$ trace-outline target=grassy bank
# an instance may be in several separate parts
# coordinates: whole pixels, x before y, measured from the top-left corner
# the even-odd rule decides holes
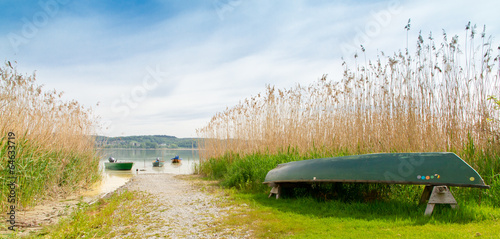
[[[392,238],[468,238],[480,236],[484,238],[497,238],[500,227],[498,221],[500,217],[500,209],[487,206],[470,205],[466,202],[459,202],[459,210],[452,210],[449,206],[437,207],[432,217],[424,217],[425,206],[419,206],[415,203],[400,201],[383,202],[379,201],[373,202],[354,202],[348,203],[337,201],[319,202],[312,198],[307,197],[298,199],[269,199],[265,194],[250,194],[233,192],[234,204],[245,204],[250,205],[251,210],[236,212],[224,221],[228,224],[244,224],[251,225],[255,238]]]
[[[79,204],[78,208],[68,217],[61,220],[58,224],[44,227],[42,230],[26,234],[15,233],[10,235],[10,238],[82,238],[110,238],[114,236],[132,238],[142,238],[138,235],[134,237],[135,230],[134,225],[145,220],[150,220],[145,215],[150,209],[151,199],[144,193],[132,192],[127,191],[115,194],[111,198],[105,199],[101,199],[97,202],[91,205],[84,203]]]
[[[100,178],[98,168],[99,159],[94,149],[94,122],[90,110],[85,108],[75,101],[66,102],[62,100],[62,93],[52,90],[47,91],[37,84],[35,76],[21,75],[9,62],[0,68],[1,79],[0,86],[0,175],[2,182],[0,189],[0,203],[2,214],[9,206],[15,206],[17,210],[34,205],[43,200],[66,195],[89,186]]]
[[[206,126],[198,130],[199,136],[205,140],[200,145],[204,150],[200,152],[202,163],[198,171],[213,178],[222,180],[225,185],[249,191],[261,192],[265,190],[261,184],[267,172],[280,163],[305,159],[382,152],[454,152],[480,173],[488,184],[493,186],[492,190],[472,191],[465,189],[456,189],[456,194],[483,200],[492,205],[498,205],[500,198],[497,187],[500,179],[500,148],[499,111],[496,103],[500,92],[499,57],[493,46],[492,37],[487,38],[485,28],[481,31],[469,23],[462,38],[458,36],[449,37],[444,30],[439,41],[431,34],[425,36],[420,33],[417,40],[415,53],[411,54],[408,49],[389,55],[379,51],[379,57],[373,61],[359,60],[356,53],[354,66],[349,66],[344,62],[344,71],[340,80],[330,79],[325,76],[308,86],[298,86],[288,89],[278,89],[269,85],[265,92],[244,100],[239,104],[215,115]],[[377,186],[382,191],[394,195],[408,194],[407,187],[391,187]],[[365,54],[365,48],[361,45],[360,54]],[[337,188],[333,190],[352,190],[350,185],[347,189]]]
[[[215,194],[217,198],[225,198],[218,203],[225,207],[233,207],[230,214],[218,220],[210,230],[216,233],[245,225],[253,238],[360,238],[415,238],[419,237],[430,238],[469,238],[477,236],[484,238],[496,238],[499,229],[500,209],[485,205],[478,206],[475,202],[459,201],[459,210],[453,210],[448,206],[438,206],[431,217],[423,216],[426,207],[404,200],[361,202],[345,202],[336,200],[320,201],[311,197],[303,197],[296,199],[281,199],[267,198],[267,193],[243,193],[234,189],[220,188],[216,185],[204,182],[198,183],[199,177],[191,177],[190,181],[198,185],[198,190],[208,193]],[[45,228],[29,237],[44,238],[74,238],[78,237],[107,238],[114,236],[141,238],[136,226],[149,220],[159,220],[154,218],[147,218],[147,213],[154,209],[154,203],[149,196],[135,192],[125,192],[100,201],[93,205],[83,205],[68,218],[57,225]],[[159,237],[169,237],[158,233]]]

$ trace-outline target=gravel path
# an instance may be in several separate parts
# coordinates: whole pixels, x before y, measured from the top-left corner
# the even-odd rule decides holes
[[[149,238],[250,238],[251,235],[243,224],[237,228],[225,228],[219,220],[226,216],[233,210],[242,210],[246,205],[236,208],[229,206],[221,206],[228,199],[221,195],[205,192],[200,182],[181,178],[186,176],[167,174],[140,174],[136,176],[119,190],[126,189],[130,191],[142,191],[150,194],[154,199],[156,209],[150,211],[145,216],[152,219],[137,226],[135,235],[126,235],[136,237],[140,235]]]

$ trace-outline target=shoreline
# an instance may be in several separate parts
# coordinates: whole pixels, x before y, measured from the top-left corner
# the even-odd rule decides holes
[[[47,199],[41,203],[32,207],[24,208],[18,211],[19,217],[16,221],[15,231],[17,232],[16,236],[25,236],[30,234],[30,232],[39,231],[44,227],[57,224],[61,219],[66,218],[71,215],[72,212],[75,211],[80,203],[92,204],[103,198],[108,194],[114,194],[119,188],[107,193],[92,194],[93,189],[89,188],[67,196],[65,197],[55,198],[51,200]],[[7,236],[11,235],[13,231],[6,231],[0,228],[0,236]]]
[[[205,149],[193,148],[194,149],[188,148],[178,148],[174,149],[166,148],[95,148],[98,150],[114,149],[127,150],[173,150],[171,151],[180,150],[187,150],[198,151],[203,150]]]

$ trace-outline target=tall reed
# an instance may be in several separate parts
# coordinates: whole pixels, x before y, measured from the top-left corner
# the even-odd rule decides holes
[[[16,202],[18,206],[28,206],[49,198],[56,197],[74,192],[95,182],[100,176],[98,167],[99,159],[94,148],[94,120],[90,110],[83,107],[76,101],[63,102],[62,93],[54,90],[45,91],[41,86],[37,85],[35,75],[29,76],[19,74],[9,61],[4,67],[0,67],[1,80],[0,85],[0,158],[1,162],[0,169],[2,180],[0,203],[4,211],[8,201],[9,188],[5,181],[10,175],[8,160],[8,135],[10,131],[16,135],[14,141],[16,148],[15,167],[14,172],[17,180],[16,185]]]
[[[276,154],[291,149],[298,150],[302,156],[314,151],[317,156],[332,156],[340,153],[355,154],[382,152],[415,152],[448,151],[456,152],[481,172],[500,171],[500,163],[497,157],[500,153],[498,124],[486,119],[499,117],[488,97],[499,96],[499,57],[495,55],[491,37],[487,38],[484,28],[478,42],[475,27],[466,29],[467,48],[460,50],[459,36],[449,37],[444,30],[439,44],[430,33],[426,39],[420,32],[416,45],[416,52],[412,55],[399,51],[390,56],[380,51],[378,59],[362,64],[356,63],[353,70],[345,63],[341,80],[332,80],[325,75],[308,86],[297,85],[289,89],[279,89],[268,85],[265,92],[244,100],[237,105],[215,114],[207,125],[197,131],[199,136],[204,139],[200,145],[204,150],[199,153],[202,159],[217,159],[229,153],[236,153],[241,156],[258,153]]]

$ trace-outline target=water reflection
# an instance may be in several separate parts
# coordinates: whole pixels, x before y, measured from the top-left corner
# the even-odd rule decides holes
[[[86,192],[83,196],[96,196],[101,194],[105,194],[113,191],[117,189],[123,185],[131,179],[134,175],[132,171],[118,171],[106,170],[102,170],[103,174],[102,175],[102,181],[94,185],[91,190]]]

